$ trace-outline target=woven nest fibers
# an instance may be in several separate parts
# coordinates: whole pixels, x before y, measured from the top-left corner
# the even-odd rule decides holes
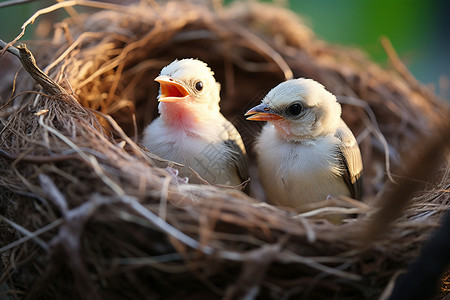
[[[34,74],[43,89],[19,65],[15,57],[6,53],[1,60],[0,161],[1,281],[7,285],[7,294],[19,298],[62,299],[282,299],[301,296],[305,299],[377,299],[384,292],[388,294],[395,278],[419,253],[422,244],[439,224],[442,215],[449,207],[449,165],[442,141],[433,137],[448,120],[447,105],[429,89],[417,83],[401,64],[385,40],[385,47],[394,67],[388,71],[373,63],[357,50],[331,45],[321,41],[288,10],[256,3],[210,8],[204,5],[168,2],[124,6],[84,1],[79,3],[97,7],[93,13],[81,15],[76,12],[75,1],[57,3],[52,9],[65,6],[73,17],[56,25],[53,39],[33,48],[37,63],[53,81],[42,83],[43,76]],[[256,177],[252,143],[260,128],[257,124],[243,120],[243,113],[261,100],[264,94],[281,81],[293,77],[314,78],[336,95],[343,105],[343,117],[359,141],[365,166],[364,197],[362,202],[349,199],[331,199],[302,214],[261,202],[262,192]],[[240,131],[249,152],[251,174],[250,197],[238,189],[182,183],[167,172],[165,166],[182,167],[157,158],[137,144],[141,130],[157,116],[157,83],[152,82],[162,68],[175,58],[197,57],[210,65],[222,87],[221,111]],[[327,222],[329,214],[352,214],[340,224]],[[387,209],[395,196],[399,202],[409,200],[402,208]],[[397,209],[398,213],[383,216],[382,211]],[[429,170],[431,162],[439,167]]]

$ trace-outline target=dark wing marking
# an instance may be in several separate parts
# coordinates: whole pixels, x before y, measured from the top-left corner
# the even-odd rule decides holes
[[[339,154],[342,159],[343,164],[343,178],[350,191],[352,198],[360,200],[362,196],[362,172],[363,168],[361,155],[359,147],[355,138],[353,134],[344,122],[345,121],[341,120],[341,124],[337,130],[335,135],[341,142],[339,149]]]
[[[226,137],[224,142],[230,150],[231,158],[234,163],[237,173],[240,178],[242,182],[247,180],[249,177],[248,165],[247,160],[245,147],[241,137],[239,133],[235,127],[229,121],[224,118],[224,125],[226,132]]]

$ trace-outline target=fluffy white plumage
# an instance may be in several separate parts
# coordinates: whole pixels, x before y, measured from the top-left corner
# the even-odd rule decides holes
[[[359,198],[361,193],[361,182],[362,162],[359,148],[353,134],[341,118],[341,108],[334,95],[330,93],[320,84],[313,80],[301,78],[283,82],[271,90],[260,104],[247,112],[248,120],[263,121],[270,121],[264,127],[256,143],[256,149],[260,179],[269,202],[279,205],[298,208],[305,204],[325,200],[328,195],[338,196],[343,195]]]
[[[160,116],[145,128],[142,142],[148,149],[162,158],[180,163],[192,168],[204,179],[213,184],[238,185],[248,178],[248,173],[245,149],[241,137],[235,128],[220,112],[220,84],[216,82],[212,71],[204,62],[194,59],[176,60],[161,70],[160,75],[155,80],[160,83],[160,93],[158,97]],[[191,178],[192,183],[196,178]]]

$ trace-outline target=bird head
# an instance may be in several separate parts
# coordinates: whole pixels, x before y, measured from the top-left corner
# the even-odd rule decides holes
[[[286,81],[273,88],[265,97],[260,105],[254,107],[245,114],[247,120],[258,121],[267,121],[273,124],[282,137],[288,141],[299,141],[317,138],[334,132],[338,126],[340,120],[341,108],[334,95],[329,92],[319,83],[311,79],[300,78]]]
[[[219,111],[220,91],[220,84],[215,81],[214,74],[205,62],[195,59],[183,59],[181,60],[176,60],[162,69],[159,76],[155,79],[160,85],[158,100],[160,103],[160,111],[163,115],[161,108],[176,108],[180,109],[183,108],[193,112],[196,111],[199,116],[204,113]]]

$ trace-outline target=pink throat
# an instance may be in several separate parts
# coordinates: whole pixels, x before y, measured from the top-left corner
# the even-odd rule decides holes
[[[199,119],[198,113],[196,112],[194,107],[189,103],[160,103],[160,111],[161,117],[166,124],[176,129],[188,131],[194,129],[198,123]]]

